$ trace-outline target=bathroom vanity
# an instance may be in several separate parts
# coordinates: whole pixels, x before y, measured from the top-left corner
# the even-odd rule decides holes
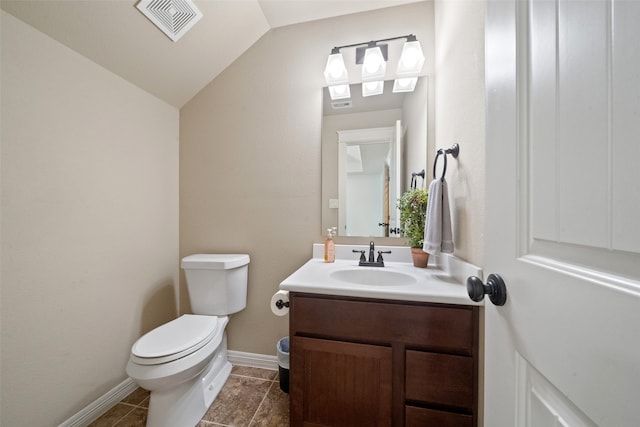
[[[359,267],[348,252],[344,251],[345,258],[338,259],[334,264],[325,264],[315,257],[284,281],[279,288],[290,291],[290,418],[292,426],[406,426],[475,427],[478,419],[479,319],[479,305],[468,298],[465,285],[445,268],[419,269],[404,261],[390,261],[380,269]],[[471,266],[459,274],[481,275],[477,268]],[[402,259],[402,248],[393,248],[398,258]]]

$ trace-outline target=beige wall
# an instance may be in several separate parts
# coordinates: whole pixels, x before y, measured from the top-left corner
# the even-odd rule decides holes
[[[485,0],[462,0],[458,1],[436,0],[435,11],[436,49],[435,91],[436,95],[435,118],[435,145],[428,150],[431,171],[436,148],[448,148],[455,143],[460,144],[460,154],[457,160],[449,157],[446,178],[449,185],[454,227],[455,255],[481,267],[484,260],[484,221],[485,141],[484,62],[484,32]]]
[[[435,9],[436,49],[436,145],[428,153],[435,153],[436,147],[448,148],[454,143],[460,144],[460,154],[457,160],[449,159],[447,175],[454,218],[455,255],[479,266],[484,266],[485,121],[484,50],[485,0],[462,0],[458,1],[436,0]],[[484,395],[483,391],[484,375],[484,314],[481,310],[480,322],[479,427],[483,426]]]
[[[1,273],[1,426],[56,426],[125,379],[125,367],[133,341],[146,331],[176,316],[176,289],[178,267],[178,111],[3,12],[1,27],[2,80]]]
[[[402,111],[403,111],[402,123],[406,129],[404,137],[403,170],[406,172],[404,177],[403,188],[410,189],[411,181],[411,174],[415,172],[419,172],[424,168],[428,173],[432,169],[427,163],[427,144],[424,142],[429,140],[429,135],[435,135],[435,128],[430,110],[433,110],[433,105],[423,101],[429,98],[430,91],[429,86],[432,76],[426,76],[417,87],[415,91],[406,95]],[[429,181],[427,172],[423,183],[418,177],[417,187],[428,186]]]
[[[288,317],[276,317],[270,312],[269,301],[280,282],[310,258],[312,242],[321,242],[321,129],[323,72],[327,56],[333,46],[407,34],[413,30],[405,23],[417,20],[433,21],[433,3],[427,2],[272,29],[186,105],[181,110],[180,159],[180,256],[201,252],[245,252],[250,254],[248,304],[245,310],[232,316],[228,327],[229,349],[264,354],[274,354],[277,339],[288,334]],[[433,33],[417,33],[427,46],[433,45]],[[181,290],[183,311],[190,311],[183,280]],[[430,58],[427,67],[433,67],[433,52],[427,52]]]

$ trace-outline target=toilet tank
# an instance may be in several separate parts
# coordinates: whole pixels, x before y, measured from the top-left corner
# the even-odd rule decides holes
[[[228,315],[243,310],[246,306],[247,286],[249,255],[245,254],[195,254],[183,258],[181,266],[185,273],[188,292],[193,314],[212,315]]]

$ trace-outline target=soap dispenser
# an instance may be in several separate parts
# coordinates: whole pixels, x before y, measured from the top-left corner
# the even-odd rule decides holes
[[[335,244],[333,239],[334,235],[333,234],[333,230],[329,228],[327,231],[327,236],[324,243],[324,262],[329,263],[333,263],[335,260]]]

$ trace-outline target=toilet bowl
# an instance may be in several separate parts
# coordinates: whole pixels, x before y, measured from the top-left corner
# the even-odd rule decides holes
[[[194,426],[200,421],[226,381],[231,371],[231,365],[227,358],[227,349],[225,328],[229,320],[228,315],[241,310],[246,306],[246,292],[248,255],[230,255],[206,254],[189,256],[183,259],[182,264],[187,280],[187,286],[194,314],[185,314],[147,333],[134,343],[126,369],[127,374],[139,385],[151,392],[147,423],[147,427],[159,427]]]

